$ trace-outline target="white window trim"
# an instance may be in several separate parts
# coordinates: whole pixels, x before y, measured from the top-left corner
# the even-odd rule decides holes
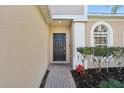
[[[108,45],[106,46],[110,46],[108,47],[113,46],[113,31],[111,27],[107,22],[103,21],[99,21],[99,22],[94,23],[91,29],[91,42],[90,43],[91,47],[94,47],[94,32],[95,28],[99,25],[105,25],[108,29],[109,33],[108,31]]]

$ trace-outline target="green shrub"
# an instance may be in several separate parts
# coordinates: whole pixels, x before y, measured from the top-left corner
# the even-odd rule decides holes
[[[95,47],[90,47],[78,48],[77,51],[78,51],[82,54],[89,55],[100,56],[105,57],[110,55],[117,56],[115,57],[120,56],[124,56],[124,48],[122,47],[110,47],[102,46],[99,46]]]
[[[124,53],[124,48],[120,47],[113,47],[112,46],[111,51],[113,55],[114,56],[118,57],[123,55]]]
[[[99,47],[95,47],[94,50],[94,55],[96,56],[100,56],[104,57],[108,55],[109,52],[107,47],[103,47],[101,46]]]
[[[93,53],[93,48],[91,47],[87,47],[83,48],[78,48],[77,51],[78,51],[82,54],[88,55],[92,55]]]
[[[117,80],[111,79],[107,80],[109,81],[103,81],[97,86],[100,88],[124,88],[124,82],[121,82]]]

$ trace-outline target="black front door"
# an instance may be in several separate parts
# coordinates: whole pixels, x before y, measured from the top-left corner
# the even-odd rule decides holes
[[[57,33],[53,34],[53,60],[56,61],[65,61],[66,59],[66,34],[64,33]]]

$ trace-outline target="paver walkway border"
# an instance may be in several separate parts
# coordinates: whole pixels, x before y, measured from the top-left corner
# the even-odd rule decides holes
[[[48,68],[49,72],[49,74],[46,81],[45,88],[76,88],[76,86],[70,71],[72,69],[70,65],[71,64],[50,64]]]

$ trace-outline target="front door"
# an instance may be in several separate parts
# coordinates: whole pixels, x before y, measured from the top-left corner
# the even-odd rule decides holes
[[[53,61],[65,61],[66,59],[66,34],[64,33],[54,33],[53,36]]]

